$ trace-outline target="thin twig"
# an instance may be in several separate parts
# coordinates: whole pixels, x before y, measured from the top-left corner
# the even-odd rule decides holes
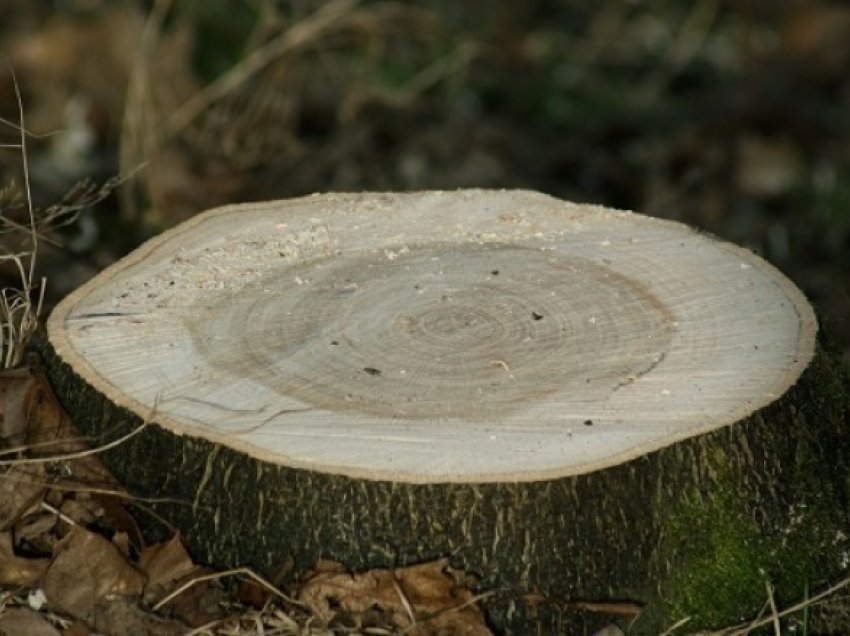
[[[232,91],[247,81],[275,60],[289,52],[310,43],[341,19],[347,15],[359,4],[359,0],[334,0],[321,7],[308,19],[298,22],[272,40],[245,57],[238,63],[191,98],[172,114],[167,123],[166,130],[166,138],[173,138],[187,127],[201,114]]]
[[[29,270],[24,291],[28,296],[31,290],[38,247],[38,234],[36,230],[35,217],[31,194],[28,157],[27,150],[27,138],[25,117],[20,89],[14,69],[10,67],[18,110],[19,122],[20,145],[23,175],[30,226],[32,245],[29,262]]]
[[[9,66],[18,109],[19,123],[12,127],[20,133],[19,143],[10,146],[20,150],[29,223],[26,229],[30,236],[31,250],[22,253],[0,255],[0,262],[11,262],[16,266],[20,280],[20,289],[3,288],[0,292],[0,368],[12,368],[18,366],[23,358],[25,348],[36,329],[43,302],[43,296],[45,281],[41,281],[42,290],[35,305],[32,300],[33,283],[38,247],[38,234],[31,194],[25,117],[20,89],[14,69],[10,62]],[[2,123],[6,124],[11,123],[4,119]]]
[[[776,617],[781,618],[800,611],[815,604],[839,590],[850,585],[850,577],[846,577],[817,595],[797,603],[777,613]],[[738,626],[709,633],[707,636],[744,636],[757,629],[773,622],[775,618],[771,616],[763,619],[752,624]]]
[[[689,13],[685,18],[674,42],[666,54],[667,64],[659,65],[658,70],[638,91],[639,98],[646,101],[656,98],[659,93],[692,62],[699,51],[703,48],[718,15],[721,4],[718,0],[702,0],[693,4]]]
[[[80,445],[84,445],[88,438],[80,437],[72,437],[68,438],[53,440],[48,440],[41,442],[10,447],[4,449],[0,449],[0,457],[7,455],[15,455],[23,453],[46,449],[52,447],[69,444]]]
[[[127,84],[121,134],[119,141],[119,166],[121,171],[134,174],[146,166],[146,161],[153,153],[153,145],[145,138],[140,139],[145,113],[151,109],[146,109],[142,102],[149,103],[151,98],[149,64],[153,52],[158,45],[164,22],[171,10],[174,0],[155,0],[146,20],[137,54],[134,59]],[[135,219],[136,206],[132,188],[124,188],[120,194],[121,208],[125,218]],[[150,132],[155,132],[158,126],[147,126]]]
[[[212,580],[217,580],[229,576],[246,576],[252,579],[273,594],[277,596],[286,602],[303,608],[303,604],[291,598],[284,594],[277,588],[269,582],[248,568],[236,568],[233,569],[196,577],[185,583],[173,591],[155,604],[151,609],[155,612],[193,586],[199,583]]]
[[[660,636],[670,636],[679,628],[690,622],[692,617],[688,616],[681,619],[676,622],[671,626],[664,631]]]
[[[30,458],[22,458],[11,460],[0,460],[0,466],[40,464],[46,464],[82,458],[97,454],[115,447],[125,442],[141,432],[144,428],[148,426],[149,422],[147,420],[129,433],[117,439],[97,447],[76,452],[46,457]]]
[[[76,482],[66,479],[56,482],[44,480],[22,478],[5,473],[0,476],[0,481],[8,480],[17,483],[41,487],[59,492],[67,492],[110,496],[127,500],[138,506],[138,502],[153,504],[172,503],[170,504],[191,505],[187,501],[175,498],[161,497],[140,497],[126,491],[111,488],[86,486],[84,482]]]
[[[773,586],[766,579],[765,586],[769,605],[773,622],[775,636],[781,636],[781,630],[777,607],[775,602]]]
[[[42,139],[57,135],[62,131],[60,130],[56,130],[45,133],[36,133],[27,130],[20,124],[0,116],[0,123],[24,134],[28,137],[36,139]],[[21,144],[16,144],[12,145],[11,144],[4,146],[0,146],[1,147],[10,147],[19,148]]]
[[[74,520],[63,513],[59,510],[47,503],[43,501],[39,502],[39,507],[59,517],[63,521],[67,523],[72,526],[77,526],[78,524]]]
[[[391,579],[393,587],[403,606],[408,615],[410,622],[410,626],[412,627],[416,626],[417,622],[416,616],[410,603],[395,576],[395,572],[391,572]]]
[[[422,618],[419,626],[442,615],[459,612],[467,608],[475,605],[486,598],[496,595],[496,590],[486,591],[470,598],[466,601],[457,605],[436,611]],[[413,623],[399,633],[406,634],[418,626]]]
[[[37,458],[20,458],[12,460],[0,460],[0,466],[39,464],[54,463],[60,461],[65,461],[87,457],[113,448],[123,443],[138,434],[148,426],[157,412],[160,404],[160,397],[158,394],[154,399],[154,403],[148,416],[140,425],[125,435],[112,441],[97,447],[76,452]]]

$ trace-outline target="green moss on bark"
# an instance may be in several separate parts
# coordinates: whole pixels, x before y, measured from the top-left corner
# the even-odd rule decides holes
[[[701,475],[677,502],[656,497],[654,502],[661,532],[661,544],[655,555],[667,560],[661,568],[658,614],[669,624],[688,617],[688,630],[725,627],[752,618],[767,600],[766,582],[772,586],[776,602],[782,607],[804,599],[807,590],[826,586],[830,578],[846,573],[850,559],[848,508],[848,431],[848,371],[838,354],[823,349],[797,385],[772,408],[738,425],[707,436],[728,436],[719,444],[705,444],[709,450],[694,460],[694,466],[702,466]]]
[[[711,501],[703,501],[698,498],[687,497],[672,511],[668,525],[668,544],[679,546],[679,563],[663,585],[662,596],[665,607],[663,613],[670,622],[689,617],[688,630],[730,624],[730,618],[743,619],[764,601],[764,547],[760,529],[739,510],[740,506],[730,497],[721,497]]]

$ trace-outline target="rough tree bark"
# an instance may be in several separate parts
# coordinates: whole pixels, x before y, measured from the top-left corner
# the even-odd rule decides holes
[[[779,271],[749,252],[676,223],[558,200],[528,191],[461,191],[402,194],[325,195],[212,210],[149,242],[67,298],[50,317],[44,356],[57,394],[83,430],[102,442],[125,435],[144,421],[151,424],[103,458],[138,496],[164,498],[155,510],[179,528],[198,559],[219,566],[250,565],[262,572],[302,572],[323,555],[355,569],[401,565],[447,556],[498,593],[486,602],[491,622],[504,633],[581,633],[609,620],[574,601],[634,600],[646,605],[635,629],[648,634],[689,615],[689,629],[733,623],[761,608],[767,578],[781,599],[791,600],[844,571],[849,557],[847,376],[840,359],[816,341],[817,323],[807,300]]]

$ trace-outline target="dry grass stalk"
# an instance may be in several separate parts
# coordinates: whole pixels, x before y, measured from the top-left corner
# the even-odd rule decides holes
[[[156,612],[190,588],[199,583],[212,580],[218,580],[231,576],[244,576],[253,580],[272,594],[278,597],[283,601],[297,607],[303,607],[302,603],[285,595],[276,587],[249,568],[237,568],[233,569],[194,577],[157,602],[152,608],[152,611]]]
[[[76,452],[64,454],[41,457],[29,457],[17,458],[9,460],[0,460],[0,467],[14,465],[37,464],[53,463],[61,461],[67,461],[87,457],[110,449],[122,444],[142,431],[151,422],[147,420],[125,435],[112,441],[97,447]],[[1,451],[0,456],[11,453],[11,451]],[[20,448],[12,449],[15,452],[21,451]]]
[[[232,92],[274,61],[289,52],[309,44],[353,10],[360,0],[335,0],[317,10],[313,16],[297,23],[248,55],[226,73],[206,87],[170,116],[167,125],[167,137],[173,137],[183,130],[202,113],[206,111],[210,106]]]
[[[232,68],[192,96],[169,114],[163,112],[154,95],[153,56],[162,39],[162,30],[174,4],[173,0],[156,0],[146,22],[140,49],[130,75],[120,145],[120,163],[122,172],[137,171],[161,148],[178,137],[194,124],[199,117],[272,64],[289,53],[312,46],[353,12],[361,0],[333,0],[264,43],[259,44]],[[121,205],[126,219],[137,218],[136,204],[131,189],[122,192]]]
[[[0,254],[0,264],[13,263],[19,279],[19,288],[5,287],[0,291],[0,369],[9,369],[19,366],[23,360],[24,353],[29,342],[38,327],[38,320],[43,304],[45,285],[46,281],[42,278],[38,287],[37,299],[33,299],[35,290],[34,275],[39,236],[30,191],[29,168],[27,152],[27,137],[21,93],[14,72],[12,72],[13,83],[18,110],[19,124],[11,126],[19,133],[19,143],[4,146],[20,150],[29,224],[26,229],[30,240],[30,249],[24,252]],[[0,214],[0,222],[8,225],[9,221]],[[12,123],[4,121],[8,126]]]

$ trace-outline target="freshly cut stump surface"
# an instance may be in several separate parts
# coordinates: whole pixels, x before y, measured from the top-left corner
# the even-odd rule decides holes
[[[220,565],[248,564],[271,573],[287,561],[295,574],[323,555],[355,568],[380,567],[448,556],[502,593],[490,601],[493,624],[502,631],[590,629],[605,618],[581,611],[573,600],[633,599],[648,604],[642,620],[649,630],[689,612],[706,624],[748,613],[736,584],[761,597],[759,568],[782,580],[788,568],[747,543],[809,537],[816,522],[825,542],[795,557],[794,573],[813,566],[811,581],[834,574],[845,538],[846,480],[831,470],[847,463],[847,420],[840,362],[817,346],[815,314],[799,290],[772,266],[746,250],[676,223],[558,200],[529,191],[473,191],[400,194],[341,194],[227,207],[207,212],[149,242],[62,301],[48,321],[47,365],[59,395],[84,429],[108,441],[148,420],[154,424],[106,455],[107,460],[137,493],[183,501],[158,506],[183,532],[198,557]],[[699,576],[730,591],[725,602],[698,609],[686,589]],[[711,579],[721,551],[745,582]]]

